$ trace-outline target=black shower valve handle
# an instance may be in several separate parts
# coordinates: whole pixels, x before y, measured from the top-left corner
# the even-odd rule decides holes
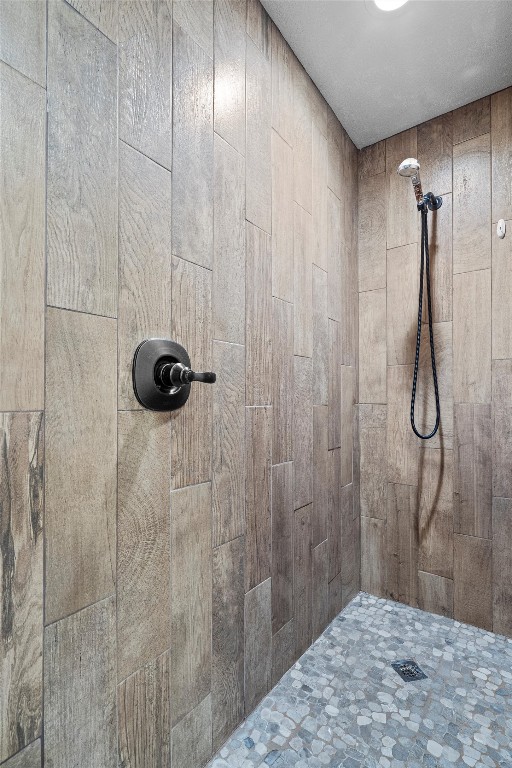
[[[213,372],[196,372],[192,370],[189,370],[186,375],[187,381],[190,382],[194,381],[198,382],[207,383],[211,384],[216,382],[216,374]]]
[[[179,388],[192,382],[215,383],[217,375],[213,372],[195,372],[187,366],[179,362],[172,363],[167,361],[157,371],[157,376],[161,384],[165,387],[171,388],[175,387]]]

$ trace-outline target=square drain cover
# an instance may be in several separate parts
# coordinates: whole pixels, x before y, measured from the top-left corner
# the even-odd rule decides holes
[[[399,660],[391,664],[392,667],[405,682],[410,682],[423,679],[427,679],[427,676],[421,669],[414,660],[409,659],[407,660]]]

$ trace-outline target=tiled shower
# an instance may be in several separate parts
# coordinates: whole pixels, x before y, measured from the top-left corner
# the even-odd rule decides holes
[[[258,0],[0,0],[0,576],[0,766],[11,768],[202,768],[334,619],[363,590],[501,634],[512,636],[512,268],[510,238],[495,239],[496,220],[505,219],[512,230],[512,88],[362,150],[358,150]],[[419,223],[410,187],[396,175],[396,165],[407,155],[420,157],[426,186],[443,195],[443,209],[431,224],[434,313],[442,409],[440,434],[425,448],[413,437],[408,420],[418,274]],[[215,385],[194,385],[186,406],[171,413],[144,410],[133,392],[132,359],[141,340],[169,338],[186,347],[195,369],[217,372]],[[433,405],[426,376],[419,384],[422,426],[431,426]]]
[[[508,88],[367,148],[360,153],[359,214],[359,402],[361,461],[362,580],[364,590],[509,636],[512,632],[512,414],[511,321],[512,267],[510,238],[496,237],[497,222],[512,218],[512,89]],[[419,230],[413,195],[395,171],[401,157],[418,157],[424,171],[425,187],[443,195],[443,205],[432,225],[433,316],[442,414],[439,433],[424,444],[410,431],[409,402],[415,350],[415,319],[417,314]],[[428,347],[423,345],[417,408],[422,429],[432,428],[435,418]]]

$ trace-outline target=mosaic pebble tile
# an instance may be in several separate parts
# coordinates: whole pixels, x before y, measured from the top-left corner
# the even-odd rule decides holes
[[[512,640],[442,617],[436,616],[399,604],[360,593],[339,615],[238,729],[209,764],[209,768],[400,768],[449,768],[459,766],[473,768],[512,768]],[[427,675],[427,679],[406,683],[390,667],[391,660],[413,658]]]

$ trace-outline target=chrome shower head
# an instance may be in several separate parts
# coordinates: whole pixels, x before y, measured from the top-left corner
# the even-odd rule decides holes
[[[410,177],[412,182],[417,203],[419,205],[423,203],[423,195],[420,176],[420,165],[417,159],[413,158],[406,158],[399,166],[397,170],[398,174],[405,177]]]

